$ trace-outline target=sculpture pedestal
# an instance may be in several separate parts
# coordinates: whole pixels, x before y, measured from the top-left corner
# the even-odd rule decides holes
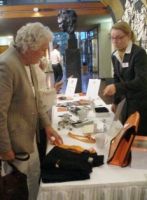
[[[68,47],[65,52],[65,56],[66,72],[66,76],[67,78],[72,75],[73,75],[74,78],[78,78],[77,86],[76,88],[76,92],[80,92],[82,91],[81,80],[81,62],[80,53],[80,49],[77,48],[77,40],[75,36],[75,34],[71,34],[70,36],[69,34]]]

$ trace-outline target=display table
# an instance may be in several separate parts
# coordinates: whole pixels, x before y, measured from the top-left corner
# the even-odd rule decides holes
[[[124,168],[119,167],[115,166],[107,165],[105,159],[105,164],[102,166],[93,168],[93,172],[92,172],[89,180],[79,181],[75,181],[56,183],[48,183],[50,184],[41,183],[37,200],[147,200],[147,170],[135,169],[130,168],[129,166]],[[67,136],[68,131],[66,128],[59,131],[62,136],[65,144],[74,145],[79,145],[85,148],[89,148],[94,147],[97,151],[98,155],[104,153],[103,150],[97,148],[96,144],[88,144],[74,139]],[[112,121],[112,116],[109,112],[108,116],[98,116],[100,117],[93,116],[96,120],[103,121],[105,118],[105,123],[107,123],[107,131]],[[57,130],[57,126],[59,119],[61,118],[57,116],[62,114],[58,114],[56,106],[53,109],[53,125]],[[79,132],[83,130],[78,129],[73,130],[73,132]],[[53,146],[48,145],[48,152]],[[92,115],[90,117],[92,120]]]
[[[123,168],[112,166],[105,165],[94,169],[89,180],[59,183],[49,184],[45,184],[41,183],[38,198],[38,200],[147,200],[147,170],[140,170],[132,169],[129,167]]]

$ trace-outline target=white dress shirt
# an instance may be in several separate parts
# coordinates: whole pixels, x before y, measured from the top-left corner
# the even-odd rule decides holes
[[[61,62],[61,56],[60,52],[56,49],[55,48],[52,52],[51,50],[50,57],[51,63],[56,65],[57,64]]]

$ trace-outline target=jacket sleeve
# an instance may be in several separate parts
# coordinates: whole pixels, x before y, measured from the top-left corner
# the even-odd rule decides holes
[[[38,112],[39,122],[41,126],[41,127],[45,128],[46,126],[50,126],[51,124],[50,120],[49,119],[48,113],[46,111],[46,107],[44,107],[44,106],[41,95],[40,94],[38,84],[36,71],[32,68],[33,75],[35,83],[35,91],[37,99],[36,98]]]
[[[12,73],[8,67],[6,66],[8,65],[0,64],[0,152],[6,152],[10,150],[11,150],[11,144],[8,130],[7,121],[9,108],[12,96],[13,86],[13,77]]]
[[[113,56],[111,57],[112,61],[114,74],[113,75],[114,83],[116,87],[117,91],[114,96],[113,101],[113,103],[117,105],[118,103],[119,105],[119,103],[123,98],[124,97],[122,93],[126,92],[124,91],[119,91],[121,90],[117,89],[117,85],[121,84],[121,82],[118,69],[119,67],[119,61]],[[125,91],[125,86],[124,89]]]
[[[41,99],[41,97],[38,91],[39,100],[38,98],[38,105],[39,117],[39,121],[41,125],[41,127],[46,128],[44,127],[51,126],[51,124],[48,113],[46,111],[46,106],[45,108]]]
[[[115,102],[116,104],[119,103],[122,97],[122,96],[126,96],[130,98],[141,97],[146,90],[147,92],[147,56],[145,50],[141,48],[138,48],[131,56],[131,63],[128,63],[131,65],[133,76],[130,72],[129,78],[126,80],[121,79],[121,77],[118,77],[116,71],[114,71],[114,77],[116,89]]]
[[[124,93],[129,90],[133,90],[135,92],[139,92],[141,90],[147,89],[147,56],[145,50],[144,50],[140,48],[133,57],[133,65],[135,76],[134,78],[128,81],[121,82],[117,83],[116,81],[116,89],[122,93]]]

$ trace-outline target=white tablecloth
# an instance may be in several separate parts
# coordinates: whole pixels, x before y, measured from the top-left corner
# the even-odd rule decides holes
[[[37,200],[147,200],[147,170],[135,169],[128,167],[123,168],[115,166],[108,165],[106,163],[102,166],[93,168],[93,172],[92,172],[89,180],[80,181],[76,181],[56,183],[51,183],[47,184],[41,183]],[[93,147],[93,144],[88,144],[75,140],[71,138],[67,137],[68,130],[64,129],[60,131],[63,138],[65,144],[79,145],[85,148]],[[57,129],[57,124],[60,119],[57,115],[56,108],[54,108],[53,113],[53,126]],[[110,125],[112,120],[112,116],[108,115],[107,117],[98,117],[100,121],[104,118],[108,125]],[[97,149],[99,155],[103,152]],[[48,151],[50,150],[51,146],[48,146]],[[74,131],[78,132],[79,130],[75,129]]]
[[[133,169],[129,167],[123,168],[112,166],[105,165],[101,167],[94,168],[89,180],[79,181],[65,182],[61,183],[47,184],[41,183],[38,200],[147,200],[147,170],[141,170]]]

